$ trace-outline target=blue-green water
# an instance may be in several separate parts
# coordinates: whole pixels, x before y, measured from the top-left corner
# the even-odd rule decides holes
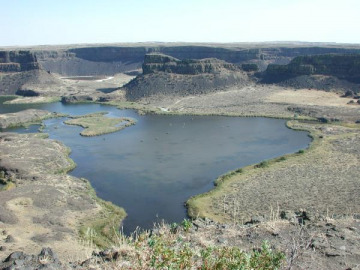
[[[142,116],[131,110],[119,110],[114,107],[96,104],[68,105],[55,103],[32,106],[12,106],[1,105],[0,112],[18,111],[26,107],[31,107],[75,115],[90,113],[98,111],[108,111],[110,116],[128,116],[137,119],[137,124],[115,133],[94,137],[81,137],[79,134],[82,128],[63,124],[65,118],[45,120],[45,132],[50,134],[50,138],[59,140],[72,149],[71,157],[78,165],[70,174],[89,179],[99,197],[124,207],[128,214],[123,224],[125,232],[131,232],[138,226],[148,229],[155,222],[164,219],[168,222],[178,222],[187,216],[183,203],[191,196],[213,189],[213,181],[220,175],[234,169],[306,148],[311,141],[306,132],[295,131],[286,128],[284,120],[261,118],[249,118],[214,116],[192,116],[146,115]],[[38,127],[34,126],[27,130],[20,128],[12,130],[18,132],[36,132]]]

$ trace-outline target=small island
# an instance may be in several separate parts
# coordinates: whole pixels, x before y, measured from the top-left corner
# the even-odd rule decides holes
[[[118,118],[106,117],[107,112],[99,112],[85,115],[77,116],[70,116],[71,119],[64,122],[65,124],[70,125],[75,125],[83,127],[85,129],[79,134],[82,136],[97,136],[118,131],[135,124],[136,120],[131,118],[125,117]]]

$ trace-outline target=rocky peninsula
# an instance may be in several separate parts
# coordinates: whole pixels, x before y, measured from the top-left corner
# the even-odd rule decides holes
[[[41,123],[41,121],[50,118],[51,118],[62,116],[56,113],[51,113],[47,111],[43,110],[31,109],[27,109],[29,110],[20,111],[20,112],[4,114],[0,114],[0,129],[4,129],[7,128],[20,126],[29,125],[37,123]]]

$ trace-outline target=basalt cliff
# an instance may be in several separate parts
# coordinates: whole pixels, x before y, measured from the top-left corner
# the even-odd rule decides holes
[[[314,88],[324,90],[332,90],[336,89],[338,91],[351,90],[357,93],[360,89],[360,54],[323,54],[325,55],[302,56],[295,57],[288,65],[269,64],[265,72],[261,75],[264,83],[278,83],[296,88]]]
[[[150,53],[163,54],[171,56],[181,60],[188,59],[195,59],[216,58],[231,63],[239,65],[249,63],[255,63],[263,72],[269,63],[282,64],[287,64],[295,57],[305,55],[313,55],[335,53],[349,54],[360,53],[360,47],[353,45],[321,44],[301,43],[297,44],[293,43],[285,44],[274,43],[236,44],[192,44],[186,43],[182,44],[170,43],[139,43],[135,44],[130,44],[74,46],[43,47],[31,48],[42,67],[46,70],[66,76],[99,75],[111,75],[117,73],[125,72],[141,68],[145,55]]]
[[[0,94],[16,94],[32,96],[41,95],[61,96],[82,95],[90,85],[75,85],[61,79],[62,77],[77,76],[113,76],[117,74],[126,74],[133,76],[141,73],[141,68],[145,67],[144,76],[154,77],[154,73],[148,74],[146,68],[152,68],[156,63],[149,64],[153,59],[146,58],[147,65],[143,66],[145,55],[166,55],[182,61],[187,59],[202,60],[196,65],[205,67],[204,59],[216,67],[221,60],[228,64],[222,66],[227,70],[232,63],[231,72],[237,72],[260,73],[260,82],[271,83],[278,83],[297,88],[309,88],[328,89],[330,84],[337,88],[342,85],[342,89],[349,88],[353,90],[357,87],[352,84],[359,82],[355,69],[352,78],[339,74],[334,79],[332,67],[330,73],[324,70],[320,72],[323,59],[318,55],[334,55],[325,61],[326,65],[338,66],[338,57],[355,59],[360,53],[360,46],[354,45],[311,43],[236,43],[232,44],[180,43],[137,43],[135,44],[82,45],[43,46],[24,48],[0,48]],[[173,92],[184,91],[185,96],[192,84],[201,89],[194,94],[205,93],[202,89],[213,88],[221,89],[238,81],[238,76],[215,78],[207,76],[215,82],[209,85],[196,79],[187,81],[181,88],[175,87]],[[192,64],[188,62],[171,61],[176,64],[176,69],[172,69],[168,64],[166,70],[159,70],[170,76],[164,77],[165,84],[172,83],[173,77],[178,81],[177,75],[191,75],[196,76],[200,74],[183,74],[182,68],[186,66],[187,70]],[[117,82],[112,85],[99,86],[98,89],[113,89],[121,87],[122,83]],[[155,81],[151,87],[155,87],[164,92],[160,82]],[[204,74],[215,74],[203,68]],[[324,76],[321,81],[316,75],[320,75]],[[138,98],[139,96],[132,93],[131,97]],[[344,79],[351,84],[343,84]],[[148,93],[139,93],[140,97]],[[234,71],[234,67],[238,68],[238,71]],[[140,78],[137,83],[141,84]]]
[[[248,80],[247,74],[239,69],[236,65],[220,60],[214,58],[210,58],[198,60],[180,60],[173,57],[161,54],[147,54],[142,65],[143,73],[124,86],[126,90],[126,96],[128,100],[133,100],[154,95],[178,95],[182,96],[191,95],[203,94],[223,89],[233,85],[245,85]]]
[[[37,96],[40,94],[37,90],[61,84],[61,82],[54,77],[48,72],[44,71],[39,63],[35,54],[29,51],[21,50],[17,51],[0,51],[0,95],[13,95],[15,94],[29,96]]]

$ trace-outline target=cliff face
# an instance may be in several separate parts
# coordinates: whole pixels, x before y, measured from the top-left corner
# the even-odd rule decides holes
[[[173,57],[161,54],[147,54],[145,58],[143,66],[143,74],[138,76],[124,87],[126,91],[126,97],[130,100],[134,100],[155,95],[174,95],[181,96],[203,94],[221,90],[232,85],[245,85],[249,80],[247,74],[239,69],[234,65],[217,59],[187,60],[180,60]]]
[[[89,75],[109,75],[141,68],[145,55],[149,53],[165,54],[181,60],[188,59],[197,59],[214,58],[238,65],[247,63],[258,64],[260,71],[264,71],[269,63],[273,63],[288,64],[295,56],[337,53],[347,54],[350,53],[360,53],[360,48],[344,47],[298,46],[287,47],[273,44],[267,47],[266,44],[259,47],[248,45],[216,45],[177,45],[179,46],[169,45],[155,44],[140,46],[136,44],[132,46],[103,46],[65,49],[57,50],[38,50],[34,51],[39,61],[44,69],[53,72],[68,76]]]
[[[354,93],[359,92],[360,86],[360,54],[328,54],[326,55],[304,56],[295,57],[288,65],[280,65],[270,64],[265,72],[260,75],[265,83],[277,83],[283,86],[287,86],[295,88],[312,88],[322,90],[330,91],[332,90],[345,92],[351,89]]]
[[[182,74],[193,75],[205,73],[213,73],[211,74],[220,73],[224,69],[232,71],[238,71],[238,69],[235,65],[213,58],[198,60],[188,59],[190,60],[180,60],[173,57],[161,54],[146,54],[142,67],[144,75],[157,72],[165,72],[169,73]]]
[[[39,65],[38,63],[35,55],[29,51],[0,51],[0,72],[17,72],[33,70],[39,69]]]
[[[142,61],[145,54],[145,50],[138,51],[137,48],[127,48],[124,50],[118,50],[107,47],[98,47],[94,48],[73,49],[65,50],[41,50],[34,51],[37,57],[37,58],[43,69],[66,76],[76,76],[99,75],[112,75],[141,68]]]
[[[33,96],[39,94],[33,89],[56,85],[58,81],[54,79],[52,75],[42,70],[34,53],[27,51],[19,50],[21,51],[0,51],[0,95],[12,95],[16,94]]]
[[[334,76],[338,78],[360,83],[360,54],[338,55],[330,54],[328,55],[306,56],[295,57],[288,65],[276,65],[270,64],[266,71],[266,76],[276,81],[284,79],[304,75],[325,75]]]

